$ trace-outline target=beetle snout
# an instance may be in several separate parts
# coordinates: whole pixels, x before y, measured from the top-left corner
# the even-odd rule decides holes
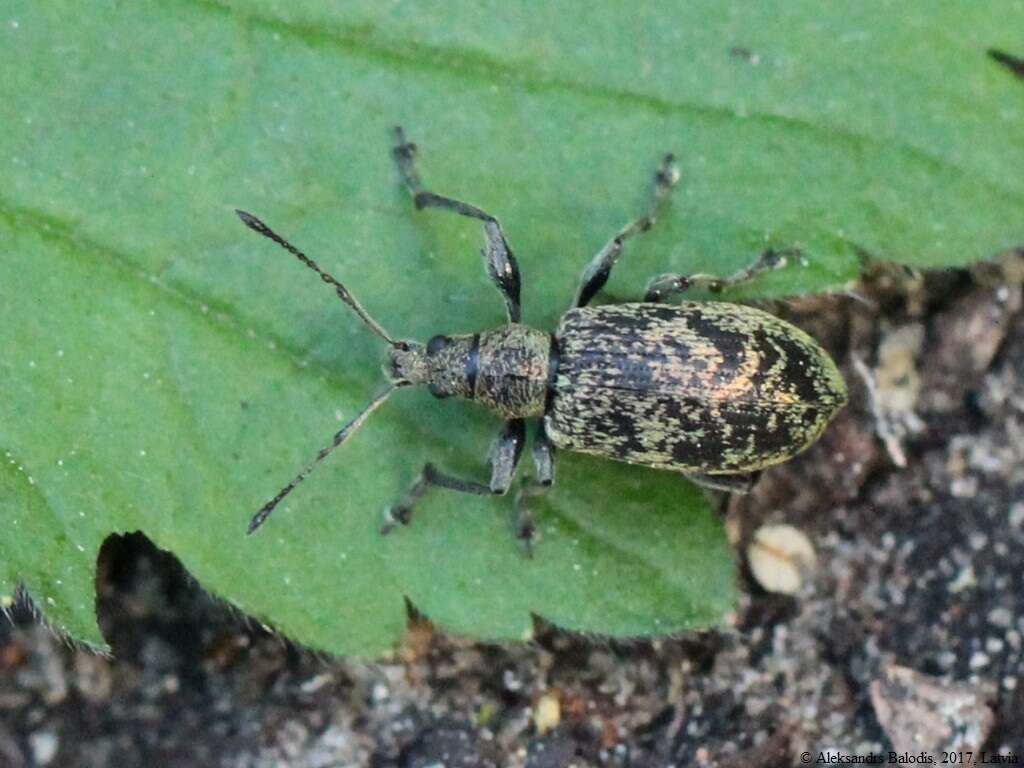
[[[397,343],[391,349],[388,361],[385,365],[385,373],[392,382],[407,382],[413,384],[420,384],[426,381],[428,369],[423,345],[416,342],[402,341]]]

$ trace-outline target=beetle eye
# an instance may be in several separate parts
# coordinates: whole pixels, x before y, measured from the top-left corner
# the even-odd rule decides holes
[[[429,392],[436,398],[439,399],[445,399],[451,396],[451,393],[446,391],[436,384],[432,383],[428,385]]]
[[[449,338],[443,335],[436,335],[427,342],[426,351],[428,356],[433,355],[447,347],[450,342]]]

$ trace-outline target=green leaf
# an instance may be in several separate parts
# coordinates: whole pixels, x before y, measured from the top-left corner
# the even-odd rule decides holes
[[[381,385],[382,345],[308,272],[237,223],[232,208],[254,210],[340,277],[389,330],[408,338],[477,330],[502,323],[502,302],[481,273],[479,226],[455,217],[413,211],[389,159],[390,125],[402,123],[421,147],[421,169],[430,188],[473,201],[501,217],[523,268],[525,319],[553,328],[590,256],[643,205],[654,164],[665,150],[678,154],[684,181],[658,228],[631,244],[608,289],[615,296],[636,297],[651,273],[738,270],[768,246],[800,247],[806,258],[757,282],[746,295],[781,295],[838,289],[857,274],[862,253],[928,267],[967,263],[1023,243],[1024,87],[1009,69],[985,56],[989,47],[1019,53],[1024,11],[1020,4],[898,3],[823,6],[812,2],[566,3],[189,2],[112,4],[96,2],[7,3],[0,15],[0,161],[4,182],[0,195],[0,448],[7,452],[0,479],[0,596],[23,582],[50,619],[79,639],[102,643],[91,612],[97,547],[112,532],[140,530],[177,555],[205,587],[308,645],[370,655],[392,645],[405,627],[405,597],[445,628],[483,638],[526,637],[534,613],[569,628],[610,635],[656,634],[712,624],[733,604],[733,561],[720,523],[695,491],[676,476],[561,454],[557,487],[534,507],[542,538],[531,561],[522,556],[511,534],[512,499],[469,499],[434,490],[410,526],[383,540],[377,533],[384,507],[400,498],[425,460],[483,480],[483,458],[498,421],[472,405],[401,391],[283,505],[256,537],[244,537],[246,521]]]

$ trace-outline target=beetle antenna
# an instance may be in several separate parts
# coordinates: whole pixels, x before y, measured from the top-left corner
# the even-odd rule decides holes
[[[320,268],[316,262],[274,231],[258,218],[247,212],[236,209],[236,213],[247,227],[275,242],[317,273],[324,282],[334,287],[337,294],[341,300],[351,307],[370,329],[393,346],[398,346],[397,342],[393,340],[380,324],[375,321],[342,283]]]
[[[312,461],[287,485],[283,488],[254,515],[249,524],[247,533],[251,534],[259,528],[279,503],[299,484],[307,477],[310,472],[336,448],[344,442],[357,430],[361,427],[374,410],[384,403],[395,390],[408,385],[407,383],[399,383],[388,387],[385,391],[378,395],[353,419],[335,434],[330,444],[321,449]]]

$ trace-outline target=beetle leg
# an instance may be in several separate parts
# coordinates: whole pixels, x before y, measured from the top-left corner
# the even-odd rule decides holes
[[[685,275],[670,273],[657,276],[651,279],[647,285],[644,298],[644,302],[658,302],[673,294],[682,293],[695,286],[700,286],[716,294],[727,288],[745,283],[766,272],[787,266],[787,257],[802,255],[798,249],[786,249],[782,250],[768,249],[753,263],[726,278],[704,273]]]
[[[543,420],[541,420],[535,437],[532,454],[537,474],[537,481],[545,486],[553,485],[555,470],[554,460],[555,448],[547,433]]]
[[[554,447],[547,435],[543,421],[541,421],[535,437],[532,454],[536,470],[536,477],[525,480],[515,499],[516,521],[516,537],[523,541],[527,555],[532,557],[532,547],[536,531],[526,500],[544,494],[553,485],[555,468],[554,463]]]
[[[406,140],[404,132],[400,126],[395,127],[396,142],[393,152],[404,182],[411,195],[417,210],[433,207],[448,211],[483,222],[487,247],[483,252],[488,276],[501,292],[505,301],[509,323],[519,323],[521,315],[520,301],[521,279],[517,261],[505,237],[501,226],[496,218],[474,205],[428,191],[423,189],[415,164],[416,145]]]
[[[712,490],[743,494],[749,493],[760,476],[760,472],[752,472],[754,473],[714,475],[697,473],[684,475],[687,479],[699,486]]]
[[[397,524],[406,525],[410,523],[415,502],[432,486],[478,495],[504,495],[511,485],[513,476],[521,454],[525,437],[525,426],[522,418],[508,421],[492,445],[490,452],[491,479],[488,484],[459,478],[439,470],[431,463],[427,463],[402,502],[391,507],[386,514],[386,521],[380,532],[384,535],[388,534]]]
[[[617,233],[588,264],[583,273],[573,303],[574,308],[586,306],[607,281],[613,268],[621,254],[625,240],[650,229],[655,223],[674,186],[680,177],[673,154],[667,154],[655,174],[655,187],[647,212],[640,217],[630,222]]]
[[[516,518],[515,523],[515,529],[516,537],[522,541],[527,557],[533,557],[533,544],[536,538],[536,529],[527,502],[530,499],[544,494],[551,485],[541,483],[537,478],[530,478],[524,482],[516,496],[515,503]]]

